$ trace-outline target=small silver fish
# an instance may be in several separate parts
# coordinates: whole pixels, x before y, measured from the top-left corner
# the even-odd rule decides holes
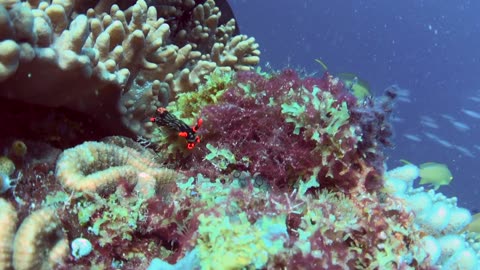
[[[406,133],[407,134],[403,134],[404,137],[412,141],[417,142],[421,142],[422,140],[418,135]]]
[[[455,121],[455,118],[453,116],[446,114],[441,114],[441,116],[445,119],[449,121]]]
[[[466,109],[462,109],[462,112],[467,115],[471,117],[476,119],[480,119],[480,113],[470,110]]]
[[[468,149],[462,146],[456,145],[455,144],[455,148],[460,152],[466,156],[473,158],[476,156]]]
[[[428,138],[437,143],[447,148],[453,148],[456,146],[451,143],[441,138],[434,134],[428,132],[424,132],[424,135]]]
[[[450,121],[451,123],[458,131],[465,132],[470,130],[470,127],[466,124],[462,122],[458,121]]]
[[[437,129],[439,128],[439,126],[434,119],[429,116],[421,116],[420,124],[426,127]]]
[[[480,102],[480,97],[476,96],[471,97],[467,98],[475,102]]]

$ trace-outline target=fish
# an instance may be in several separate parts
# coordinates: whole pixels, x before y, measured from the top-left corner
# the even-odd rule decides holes
[[[478,234],[479,234],[479,236],[476,237],[480,237],[480,218],[480,213],[477,213],[472,216],[472,220],[464,229],[464,231],[474,232]]]
[[[424,132],[424,135],[428,138],[441,145],[447,148],[454,148],[455,146],[451,143],[433,134],[428,132]]]
[[[420,115],[420,119],[423,121],[434,122],[435,120],[431,117],[426,115],[422,115],[421,117]]]
[[[466,109],[462,109],[462,112],[467,115],[471,117],[476,119],[480,119],[480,113],[470,110]]]
[[[396,84],[393,84],[386,88],[388,89],[390,88],[394,90],[397,96],[397,98],[396,99],[401,102],[409,103],[411,102],[410,95],[410,90],[403,88]]]
[[[462,146],[456,145],[455,144],[454,148],[466,156],[473,158],[476,156],[468,149]]]
[[[420,142],[423,140],[417,135],[411,134],[405,133],[407,134],[403,134],[404,137],[412,141],[416,142]]]
[[[466,124],[462,122],[458,121],[450,121],[450,122],[458,131],[465,132],[470,130],[470,127]]]
[[[438,138],[436,141],[436,142],[445,147],[450,148],[454,148],[454,145],[451,143],[443,139]]]
[[[400,96],[396,98],[398,99],[397,100],[401,102],[407,103],[411,103],[411,99],[408,97],[404,97]]]
[[[440,186],[447,185],[453,180],[453,176],[447,166],[444,164],[433,162],[428,162],[420,165],[419,167],[420,171],[419,175],[421,179],[420,180],[421,185],[429,184],[433,186],[436,191]]]
[[[341,80],[342,80],[345,85],[346,88],[349,89],[358,100],[362,100],[368,97],[372,96],[370,92],[370,87],[368,83],[364,80],[360,79],[356,74],[350,73],[340,73],[337,77]]]
[[[424,134],[427,138],[431,138],[429,139],[435,140],[439,139],[439,137],[433,134],[428,132],[424,132]]]
[[[346,88],[352,92],[352,93],[359,101],[372,96],[370,92],[370,88],[369,83],[361,79],[356,75],[352,73],[340,73],[337,77],[344,83],[345,87]],[[321,65],[324,70],[324,71],[328,71],[328,68],[324,61],[321,61],[323,60],[316,58],[318,59],[314,59],[315,61]]]
[[[467,98],[475,102],[480,102],[480,97],[475,96]]]
[[[439,128],[439,126],[434,119],[429,116],[421,116],[420,119],[420,124],[426,127],[437,129]]]
[[[341,73],[336,76],[344,83],[344,84],[346,88],[350,90],[355,97],[359,100],[362,100],[368,97],[372,97],[371,96],[369,83],[359,78],[356,74],[350,73]],[[315,61],[321,65],[324,70],[324,71],[328,71],[328,68],[324,61],[321,61],[323,60],[316,58],[318,59],[314,59]]]
[[[325,71],[329,70],[328,69],[327,65],[320,59],[314,59],[315,61],[321,65],[324,70]]]
[[[421,120],[421,125],[423,125],[423,126],[435,129],[438,129],[439,127],[439,125],[434,122],[422,121]]]
[[[441,118],[442,117],[447,120],[450,121],[455,121],[455,118],[453,116],[446,114],[441,114]]]
[[[392,116],[390,119],[391,123],[392,122],[400,123],[405,122],[405,119],[397,116]]]

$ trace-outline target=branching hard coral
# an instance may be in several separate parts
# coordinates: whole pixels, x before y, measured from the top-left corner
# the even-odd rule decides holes
[[[104,126],[116,131],[123,129],[123,134],[130,132],[143,136],[151,135],[153,126],[145,121],[146,115],[151,115],[158,106],[166,106],[170,98],[174,98],[177,93],[195,91],[204,80],[204,76],[218,68],[225,71],[249,69],[259,62],[258,44],[251,38],[236,33],[234,19],[227,22],[220,20],[221,12],[213,0],[204,1],[200,4],[187,0],[167,3],[153,7],[143,0],[131,1],[122,1],[117,4],[113,1],[101,1],[94,7],[80,1],[19,1],[0,4],[0,96],[52,107],[64,106],[88,114]],[[58,94],[69,88],[69,95]]]
[[[86,142],[78,146],[65,150],[60,156],[57,162],[56,172],[56,176],[59,181],[68,188],[76,191],[97,192],[114,189],[121,181],[125,181],[130,185],[135,186],[135,191],[147,197],[154,195],[159,186],[170,183],[178,178],[178,174],[172,170],[159,167],[155,162],[155,157],[146,150],[142,152],[136,150],[128,147],[121,147],[114,144],[110,144],[97,142]]]

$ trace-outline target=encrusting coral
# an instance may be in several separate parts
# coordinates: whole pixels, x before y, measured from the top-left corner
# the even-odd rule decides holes
[[[259,51],[254,39],[241,35],[235,35],[235,19],[219,25],[220,11],[213,0],[208,0],[201,4],[186,0],[165,5],[149,6],[144,0],[130,1],[131,5],[123,10],[113,1],[99,1],[96,7],[86,9],[81,1],[29,1],[0,2],[0,96],[53,107],[65,106],[94,116],[95,120],[113,128],[125,126],[138,135],[148,135],[150,125],[144,123],[145,115],[151,114],[160,105],[164,105],[179,92],[194,91],[203,81],[203,76],[214,70],[217,66],[225,70],[246,70],[259,63]],[[179,10],[185,8],[181,22],[169,17],[160,17],[158,13],[168,16],[163,10]],[[69,94],[63,94],[67,89]]]

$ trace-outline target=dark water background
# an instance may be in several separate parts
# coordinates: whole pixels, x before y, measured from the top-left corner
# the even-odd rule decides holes
[[[417,164],[433,161],[447,164],[455,177],[450,186],[441,187],[439,191],[449,196],[458,196],[460,205],[478,212],[480,208],[479,197],[480,171],[480,120],[462,113],[462,108],[480,113],[480,1],[412,0],[393,1],[387,0],[349,1],[299,0],[230,0],[242,33],[255,37],[262,49],[262,65],[269,64],[277,70],[286,66],[304,68],[309,72],[321,71],[321,66],[313,60],[320,57],[328,66],[331,73],[353,72],[370,83],[372,92],[378,95],[389,85],[396,84],[410,91],[411,102],[399,102],[396,107],[394,149],[387,150],[389,157],[387,164],[389,168],[401,165],[399,159],[405,159]],[[443,113],[469,126],[469,130],[460,131],[448,120],[441,116]],[[432,118],[439,128],[431,128],[420,122],[423,115]],[[450,143],[452,147],[442,146],[437,140],[426,137],[424,132],[428,132]],[[417,135],[422,140],[418,142],[406,138],[405,134]],[[468,149],[473,157],[458,150],[458,146]]]

